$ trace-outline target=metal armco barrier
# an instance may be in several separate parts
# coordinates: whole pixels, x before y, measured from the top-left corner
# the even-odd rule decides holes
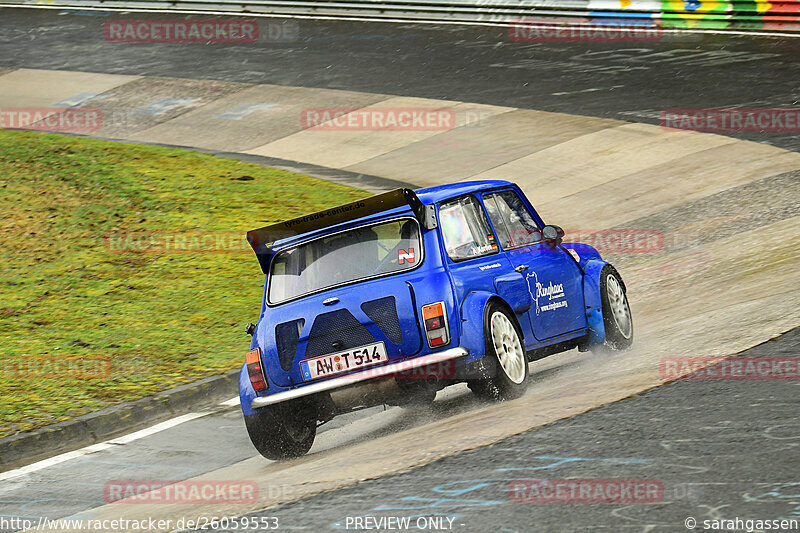
[[[255,0],[20,0],[0,1],[1,5],[10,6],[14,5],[75,8],[140,9],[160,11],[235,13],[239,14],[310,15],[353,18],[357,17],[414,20],[430,20],[497,23],[517,21],[521,23],[568,25],[632,25],[648,28],[800,32],[800,0],[765,1],[645,0],[409,0],[395,2],[384,0],[317,1]]]

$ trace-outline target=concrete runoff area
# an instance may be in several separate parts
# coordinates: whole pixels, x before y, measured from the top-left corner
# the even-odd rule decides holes
[[[87,104],[94,96],[102,94],[137,80],[137,76],[79,72],[24,69],[12,70],[2,69],[0,73],[0,106],[4,108],[15,107],[56,107],[60,103],[92,107]]]
[[[455,128],[479,127],[479,122],[495,114],[506,112],[508,108],[403,97],[393,97],[342,116],[342,127],[337,124],[337,118],[321,123],[322,129],[311,128],[246,152],[253,154],[312,163],[317,165],[348,169],[356,164],[430,138]],[[433,118],[432,125],[424,124],[420,126],[412,123],[410,127],[385,127],[388,118],[408,110],[413,111],[424,116]],[[352,127],[347,116],[360,114],[366,118],[367,125],[362,126],[363,120],[358,119]]]
[[[542,210],[549,212],[558,210],[566,200],[584,205],[590,201],[593,209],[563,213],[566,220],[563,225],[567,228],[599,223],[607,227],[622,225],[628,220],[666,209],[728,189],[767,177],[796,169],[800,161],[800,154],[754,143],[740,144],[723,143],[666,163],[659,163],[631,174],[621,174],[616,180],[552,200],[557,192],[540,203]],[[646,158],[648,154],[640,152],[640,157]],[[592,168],[586,168],[586,174],[592,173]],[[736,165],[725,164],[735,159]],[[598,212],[603,213],[602,217],[593,216]]]
[[[99,108],[103,114],[103,127],[94,134],[103,137],[132,138],[138,132],[168,121],[192,110],[248,88],[245,84],[199,80],[160,78],[148,78],[134,81],[128,84],[120,86],[87,102],[87,106]]]
[[[289,136],[302,130],[301,115],[304,109],[326,106],[336,108],[359,108],[384,100],[388,96],[334,90],[323,93],[312,89],[263,85],[256,85],[186,113],[168,122],[137,133],[131,139],[169,144],[175,144],[231,152],[244,152]]]
[[[548,201],[559,199],[606,184],[631,174],[635,175],[649,168],[684,158],[689,158],[697,152],[737,141],[716,135],[699,135],[693,132],[669,131],[662,128],[645,124],[617,124],[605,129],[584,135],[576,136],[564,142],[533,153],[474,176],[477,179],[499,179],[508,175],[525,175],[533,169],[537,170],[535,176],[541,197]]]
[[[401,167],[407,179],[423,187],[449,181],[460,181],[470,179],[483,179],[482,172],[489,173],[528,155],[575,138],[612,127],[618,123],[607,119],[596,119],[524,109],[517,109],[488,117],[468,127],[455,129],[351,166],[346,170],[381,175]],[[497,174],[504,179],[516,173],[502,171]]]

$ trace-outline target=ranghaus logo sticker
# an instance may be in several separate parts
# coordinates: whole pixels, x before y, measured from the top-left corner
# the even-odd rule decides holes
[[[550,282],[546,285],[539,282],[537,272],[531,272],[526,275],[526,280],[528,280],[529,291],[536,305],[536,314],[538,315],[542,312],[549,311],[564,307],[568,307],[568,303],[564,298],[565,295],[562,283],[555,283]],[[535,288],[535,297],[534,295],[533,286]],[[532,287],[531,280],[533,280],[533,285]]]

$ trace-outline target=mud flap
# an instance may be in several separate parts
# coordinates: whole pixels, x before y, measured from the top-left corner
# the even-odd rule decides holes
[[[605,330],[602,312],[602,302],[600,288],[600,281],[603,268],[608,263],[600,259],[591,259],[585,264],[583,285],[584,293],[584,301],[587,321],[589,328],[589,335],[587,341],[579,346],[579,351],[587,351],[590,346],[603,344],[605,341]]]
[[[482,359],[485,353],[484,313],[488,300],[496,295],[483,291],[472,291],[464,299],[461,308],[461,318],[460,345],[470,351],[465,361],[468,365],[471,363]]]

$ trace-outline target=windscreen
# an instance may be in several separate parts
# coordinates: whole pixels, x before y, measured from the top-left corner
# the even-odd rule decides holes
[[[417,221],[411,217],[357,228],[313,240],[277,253],[270,267],[269,302],[275,304],[330,287],[368,278],[394,273],[415,268],[421,260],[420,230]]]

